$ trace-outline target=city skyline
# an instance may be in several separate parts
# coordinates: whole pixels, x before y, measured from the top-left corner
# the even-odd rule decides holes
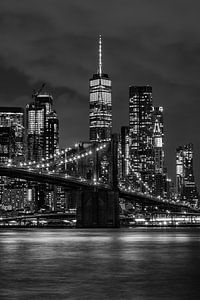
[[[112,83],[108,75],[103,72],[102,53],[102,38],[99,34],[98,43],[98,64],[97,71],[89,81],[90,82],[89,99],[90,106],[89,115],[89,136],[88,141],[94,142],[110,140],[111,134],[113,132],[112,127],[112,121],[113,117],[112,108],[112,89],[111,87]],[[151,112],[154,116],[152,120],[151,119],[150,114],[148,118],[150,118],[147,124],[153,121],[152,126],[156,126],[148,129],[148,130],[152,131],[153,135],[152,137],[153,139],[151,143],[153,147],[157,147],[155,143],[161,143],[160,149],[166,148],[166,143],[162,142],[165,141],[163,131],[163,107],[158,107],[152,106],[152,87],[148,85],[146,86],[129,86],[129,118],[130,134],[129,139],[132,135],[131,132],[132,116],[131,99],[135,97],[139,99],[141,97],[145,99],[147,98],[147,108],[145,108],[145,112],[147,109],[147,114]],[[46,84],[43,83],[41,88],[37,91],[33,90],[32,98],[36,97],[35,99],[39,97],[44,97],[44,103],[47,103],[45,109],[48,113],[48,101],[52,106],[53,97],[45,86]],[[29,130],[29,122],[36,121],[36,114],[33,121],[28,121],[30,117],[29,116],[29,111],[36,109],[34,107],[38,102],[35,100],[29,104],[26,104],[26,114],[24,120],[27,125],[27,134],[28,142]],[[163,156],[161,164],[163,169],[160,174],[163,172],[165,165],[166,169],[166,176],[171,174],[167,171],[168,167],[167,163],[164,164],[164,151],[162,155],[163,150],[157,150],[161,152],[158,156]],[[159,178],[158,185],[158,189],[161,193],[162,185]],[[136,101],[133,107],[135,107],[133,111],[139,107]],[[29,154],[31,147],[27,143],[27,148]],[[99,113],[95,116],[96,109],[101,111],[99,115]],[[38,106],[38,114],[40,109],[43,110],[42,106]],[[134,155],[129,156],[132,157],[137,161],[137,157]],[[52,120],[56,118],[58,123],[57,116],[52,115],[53,119]],[[38,115],[37,118],[39,117],[38,122],[41,117],[45,120],[42,116]],[[137,163],[133,165],[137,170]],[[15,109],[25,109],[25,108],[18,107]],[[155,130],[160,131],[160,134],[156,133]],[[176,184],[176,176],[174,181],[173,177],[174,184]],[[45,126],[42,122],[39,126]],[[179,145],[179,147],[185,147],[185,145]],[[143,137],[141,135],[141,141],[143,141]],[[152,160],[153,164],[157,162]],[[10,107],[11,110],[16,108]],[[137,97],[141,92],[141,96]],[[50,99],[51,97],[51,101],[47,100],[45,99]],[[56,145],[54,149],[58,149]],[[40,158],[44,157],[43,154]],[[32,104],[33,108],[30,108]],[[107,114],[109,117],[107,120]],[[100,86],[97,88],[98,84]],[[9,107],[4,107],[7,109]],[[137,135],[140,133],[138,131]],[[140,138],[138,136],[136,139]],[[58,142],[55,140],[56,144]],[[130,162],[130,167],[132,164]],[[43,91],[45,87],[45,91]],[[99,103],[101,107],[99,107]],[[33,115],[31,118],[33,119]],[[28,154],[28,156],[32,157]]]
[[[195,22],[199,5],[196,1],[189,9],[186,1],[176,1],[176,5],[169,4],[165,7],[161,4],[155,2],[150,5],[144,0],[140,3],[128,1],[126,7],[122,5],[121,10],[112,11],[112,18],[109,18],[112,5],[106,3],[107,11],[103,13],[99,3],[92,8],[93,17],[91,21],[86,22],[90,13],[91,1],[71,3],[51,4],[47,5],[46,1],[35,7],[30,0],[28,5],[24,2],[18,9],[15,1],[2,1],[1,6],[2,16],[1,37],[3,45],[0,50],[1,64],[0,72],[2,80],[0,85],[1,95],[1,105],[23,106],[30,101],[31,90],[45,80],[52,91],[55,101],[55,106],[60,120],[61,134],[61,145],[70,145],[76,141],[88,138],[88,78],[95,72],[97,57],[97,36],[102,33],[104,44],[104,70],[111,76],[113,85],[113,115],[114,131],[120,131],[120,125],[128,125],[128,85],[150,84],[153,88],[153,98],[156,105],[164,106],[166,160],[170,176],[175,175],[175,161],[176,147],[192,142],[194,144],[196,180],[199,186],[199,153],[200,148],[198,134],[198,90],[198,35],[199,29]],[[74,116],[75,112],[80,124],[75,123]],[[58,21],[58,12],[60,20],[55,27],[54,21]],[[116,36],[114,27],[119,29]],[[134,10],[134,18],[129,17]],[[115,1],[118,7],[121,1]],[[101,18],[95,18],[100,12]],[[74,20],[71,19],[70,14],[74,16]],[[82,17],[76,18],[82,13]],[[89,29],[92,23],[93,28]],[[171,22],[166,21],[170,18]],[[43,29],[41,33],[41,24]]]
[[[194,176],[193,151],[193,143],[177,147],[176,160],[176,179],[174,183],[169,177],[165,161],[164,140],[163,106],[154,106],[151,86],[129,86],[129,126],[121,126],[121,133],[112,134],[112,119],[111,80],[103,71],[102,64],[102,45],[101,36],[99,36],[99,62],[97,71],[90,80],[89,101],[90,105],[89,118],[89,140],[76,143],[74,148],[60,149],[59,140],[59,120],[53,105],[53,96],[47,91],[44,84],[36,91],[34,90],[32,96],[33,100],[26,106],[26,115],[22,107],[0,107],[1,151],[1,164],[7,167],[27,167],[31,171],[35,168],[46,168],[47,173],[52,171],[63,172],[66,176],[70,176],[68,171],[81,178],[84,169],[84,178],[98,184],[106,184],[111,179],[109,169],[111,165],[116,169],[116,178],[113,182],[117,183],[118,188],[132,189],[140,193],[149,194],[160,199],[169,199],[173,201],[182,201],[198,207],[198,193]],[[55,201],[57,193],[53,191],[51,186],[30,189],[30,184],[26,183],[19,184],[18,180],[1,177],[1,199],[4,206],[7,201],[15,209],[33,202],[33,199],[40,199],[36,207],[41,203],[54,210],[59,206]],[[89,146],[97,149],[88,151],[88,155],[93,153],[94,156],[80,166],[69,166],[73,160],[77,161],[86,155],[82,153],[72,158],[68,158],[69,152],[80,151]],[[104,153],[101,161],[96,153],[102,148],[116,144],[114,153],[114,146],[110,147],[112,154]],[[12,194],[12,190],[17,194],[17,198]],[[95,170],[92,178],[92,168]],[[112,156],[112,163],[108,162]],[[60,154],[60,161],[57,159]],[[61,199],[61,193],[58,198]],[[49,170],[53,166],[53,170]]]
[[[199,136],[200,120],[199,116],[200,106],[200,23],[199,19],[200,1],[176,0],[57,0],[0,0],[0,228],[1,278],[0,298],[5,299],[135,299],[200,299],[199,273],[200,219],[200,140]]]

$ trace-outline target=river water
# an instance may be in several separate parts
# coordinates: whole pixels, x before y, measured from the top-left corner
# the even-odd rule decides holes
[[[116,230],[89,230],[67,229],[20,229],[0,229],[0,299],[56,299],[131,299],[200,299],[200,228],[186,229],[172,229],[129,228]]]

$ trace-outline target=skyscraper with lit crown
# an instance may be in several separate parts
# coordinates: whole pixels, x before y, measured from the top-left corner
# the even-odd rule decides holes
[[[153,107],[153,144],[154,148],[155,164],[155,174],[163,174],[164,164],[164,159],[163,140],[163,135],[164,137],[163,130],[163,107]]]
[[[102,66],[102,47],[101,34],[99,37],[99,61],[97,73],[93,75],[93,76],[90,80],[89,84],[90,102],[89,123],[90,133],[90,142],[102,142],[111,140],[112,124],[112,112],[111,89],[111,80],[107,74],[103,73]]]
[[[153,120],[153,138],[154,158],[154,181],[153,194],[156,196],[164,196],[164,192],[166,184],[165,181],[166,181],[166,177],[164,165],[164,145],[163,141],[164,137],[163,122],[163,107],[153,107],[153,116],[152,114]]]

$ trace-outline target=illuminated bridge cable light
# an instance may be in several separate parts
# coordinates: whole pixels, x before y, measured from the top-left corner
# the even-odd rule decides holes
[[[81,159],[83,159],[89,155],[93,155],[93,150],[90,149],[89,151],[83,153],[79,152],[80,153],[72,157],[69,157],[65,159],[62,158],[63,154],[65,154],[66,155],[68,151],[72,150],[72,148],[67,148],[63,151],[59,151],[53,155],[50,155],[52,156],[46,158],[42,158],[41,161],[38,162],[34,161],[30,161],[26,163],[20,163],[20,166],[26,167],[28,166],[32,168],[38,168],[36,169],[43,168],[48,168],[55,165],[55,159],[58,160],[56,164],[59,166],[60,166],[63,164],[70,162],[76,162],[80,160]],[[100,145],[94,150],[99,151],[107,147],[108,143],[105,143]],[[77,143],[76,146],[78,146]]]
[[[139,176],[139,174],[134,171],[131,165],[129,165],[130,168],[133,173],[139,181],[145,188],[147,190],[149,191],[147,192],[152,192],[152,191],[148,186],[147,184],[143,182]]]

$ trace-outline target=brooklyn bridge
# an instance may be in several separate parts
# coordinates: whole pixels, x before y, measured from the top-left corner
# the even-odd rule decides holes
[[[180,201],[176,201],[158,196],[154,196],[151,190],[136,173],[132,183],[126,178],[122,178],[118,172],[118,153],[119,149],[118,144],[118,135],[112,135],[111,142],[101,143],[90,143],[69,148],[59,152],[47,160],[43,159],[39,162],[31,161],[15,164],[11,162],[9,164],[0,166],[0,176],[4,176],[21,179],[39,184],[48,184],[54,186],[61,186],[71,194],[76,204],[76,215],[77,221],[76,226],[80,228],[91,228],[106,227],[115,228],[120,226],[120,209],[119,202],[122,200],[140,206],[142,212],[146,209],[152,212],[156,210],[163,213],[184,215],[187,214],[198,214],[198,210],[191,206]]]

